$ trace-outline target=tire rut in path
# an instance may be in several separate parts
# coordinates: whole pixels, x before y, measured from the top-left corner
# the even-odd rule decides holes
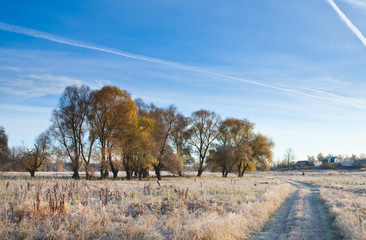
[[[295,240],[307,239],[316,240],[321,240],[342,239],[335,228],[329,213],[324,203],[320,200],[320,196],[318,187],[299,182],[288,182],[297,188],[293,194],[285,200],[285,201],[276,213],[270,219],[260,233],[252,237],[251,240],[265,240],[269,239],[278,240],[290,239]]]

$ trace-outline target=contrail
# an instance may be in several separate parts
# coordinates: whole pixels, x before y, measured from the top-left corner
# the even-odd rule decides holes
[[[359,39],[366,47],[366,39],[364,35],[361,32],[351,21],[340,9],[334,1],[335,0],[328,0],[328,2],[336,12],[339,16],[346,24],[351,30]]]
[[[32,29],[0,22],[0,30],[21,34],[50,41],[72,46],[113,54],[133,59],[170,66],[191,71],[203,73],[213,76],[224,78],[249,84],[267,88],[279,91],[293,94],[312,98],[332,103],[366,109],[366,101],[341,96],[329,93],[325,94],[316,90],[309,89],[307,90],[311,93],[298,91],[287,87],[281,87],[252,80],[231,76],[221,73],[215,72],[211,70],[190,65],[183,64],[175,62],[163,60],[158,58],[153,58],[126,52],[117,49],[113,49],[94,45],[61,37],[48,33]],[[329,0],[329,2],[334,4],[333,0]]]
[[[113,54],[144,61],[146,61],[163,64],[170,64],[166,61],[155,58],[151,58],[134,54],[127,53],[122,51],[113,49],[105,48],[85,43],[78,41],[57,36],[44,32],[15,25],[8,24],[0,21],[0,29],[4,31],[12,32],[29,36],[33,37],[47,40],[72,46],[100,51]],[[169,63],[172,64],[174,63]]]

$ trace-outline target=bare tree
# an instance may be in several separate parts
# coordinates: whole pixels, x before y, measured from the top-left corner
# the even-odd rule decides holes
[[[48,130],[37,137],[33,148],[29,148],[25,146],[22,146],[14,149],[12,159],[30,173],[31,177],[35,177],[35,172],[43,165],[50,156],[50,146],[51,142]]]
[[[295,158],[294,152],[292,148],[290,148],[286,149],[286,151],[284,157],[287,162],[288,167],[288,171],[290,168],[290,162],[294,160]]]
[[[217,138],[219,133],[218,128],[220,121],[220,117],[216,113],[206,110],[200,110],[192,113],[191,120],[190,137],[189,142],[195,149],[199,157],[199,165],[198,172],[197,176],[201,176],[206,167],[205,164],[206,157],[209,151],[212,146],[212,144]]]
[[[190,123],[189,118],[183,116],[182,114],[178,113],[176,116],[176,120],[173,126],[173,131],[171,135],[171,139],[172,145],[173,146],[176,153],[176,170],[178,174],[178,175],[182,176],[182,172],[184,167],[184,164],[192,162],[191,149],[189,143],[188,145],[188,141],[190,138],[190,133],[188,129],[188,127]]]
[[[321,161],[325,158],[323,154],[322,153],[318,153],[316,157],[317,161]]]
[[[89,109],[89,96],[90,88],[84,85],[80,87],[74,86],[67,86],[59,100],[59,107],[53,111],[51,120],[53,124],[51,127],[51,131],[52,135],[63,148],[70,159],[73,172],[73,179],[79,179],[79,167],[80,167],[84,141],[88,131],[86,123]]]
[[[94,149],[94,145],[96,138],[96,137],[93,131],[91,130],[90,129],[89,134],[87,140],[80,139],[81,143],[80,142],[80,147],[81,157],[83,161],[86,175],[86,179],[90,180],[91,179],[90,170],[90,164],[91,162]]]

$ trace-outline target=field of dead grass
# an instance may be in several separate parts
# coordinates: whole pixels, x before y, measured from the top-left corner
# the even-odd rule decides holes
[[[296,180],[309,183],[318,186],[320,190],[320,196],[326,204],[334,218],[334,222],[337,227],[345,239],[353,239],[357,240],[366,239],[366,172],[362,171],[319,171],[314,172],[308,172],[303,176],[298,176],[301,174],[295,173],[288,177]]]
[[[161,182],[151,181],[78,181],[46,178],[42,179],[24,179],[4,178],[0,179],[0,239],[247,239],[253,234],[259,231],[272,214],[294,190],[290,184],[268,175],[239,178],[205,177],[201,178],[167,178]]]

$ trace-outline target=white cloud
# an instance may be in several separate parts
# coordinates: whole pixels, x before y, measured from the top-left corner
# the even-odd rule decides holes
[[[18,72],[22,71],[22,69],[21,68],[6,66],[0,66],[0,70],[1,69],[9,71]]]
[[[338,6],[334,1],[335,0],[328,0],[328,2],[339,16],[341,19],[347,26],[359,39],[366,47],[366,39],[364,35],[362,33],[351,21],[341,10]],[[357,2],[359,1],[354,1]]]
[[[60,94],[64,91],[65,87],[72,85],[89,85],[93,89],[101,88],[104,85],[109,84],[109,82],[105,80],[96,80],[92,82],[86,82],[82,80],[73,78],[66,76],[62,76],[47,74],[31,74],[24,77],[13,79],[4,78],[0,80],[1,85],[0,89],[0,93],[8,94],[13,95],[33,97],[37,97],[49,95],[56,95]]]
[[[366,9],[366,1],[364,0],[342,0],[342,1],[352,5],[355,7],[362,7]]]

